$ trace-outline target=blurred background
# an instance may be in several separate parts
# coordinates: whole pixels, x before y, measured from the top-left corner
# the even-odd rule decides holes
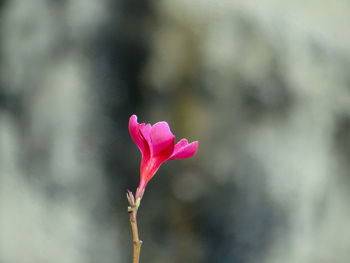
[[[193,158],[165,163],[148,185],[138,215],[141,238],[144,242],[141,253],[141,262],[164,263],[196,262],[263,263],[350,263],[350,33],[350,2],[345,0],[333,1],[288,1],[268,0],[256,1],[170,0],[153,1],[147,0],[0,0],[0,263],[102,263],[131,262],[132,242],[127,210],[126,189],[136,190],[139,180],[140,153],[128,134],[128,119],[133,114],[138,115],[140,122],[168,121],[177,141],[184,137],[191,141],[199,140],[199,151]]]

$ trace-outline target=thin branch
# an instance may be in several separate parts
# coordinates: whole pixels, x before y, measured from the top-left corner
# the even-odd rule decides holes
[[[127,198],[130,205],[128,208],[128,212],[129,214],[132,231],[133,239],[133,263],[139,263],[140,253],[142,242],[139,238],[137,222],[136,218],[137,214],[137,211],[140,204],[140,199],[137,199],[136,202],[134,197],[131,191],[128,190],[127,194]]]

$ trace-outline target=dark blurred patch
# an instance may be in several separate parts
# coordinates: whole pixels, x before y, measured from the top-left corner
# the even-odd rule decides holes
[[[336,144],[336,147],[340,150],[349,158],[350,156],[350,116],[346,115],[342,115],[344,116],[338,117],[337,122],[336,129],[334,135],[335,140]]]
[[[19,95],[6,92],[0,85],[0,109],[4,110],[10,113],[12,116],[13,117],[17,118],[17,119],[21,117],[23,111],[22,107],[21,98]]]
[[[235,25],[235,34],[238,34],[240,43],[239,50],[241,54],[243,64],[248,63],[252,64],[251,59],[255,67],[250,69],[250,73],[246,76],[245,70],[238,72],[239,83],[243,92],[241,93],[244,109],[242,110],[252,118],[260,118],[266,114],[283,117],[287,112],[292,103],[293,99],[288,82],[283,74],[284,70],[284,61],[281,57],[280,51],[276,46],[266,35],[266,30],[253,18],[249,19],[248,17],[237,14]],[[244,68],[249,66],[241,66]]]
[[[144,34],[147,30],[147,22],[151,16],[151,9],[148,1],[110,1],[111,12],[114,14],[111,20],[101,28],[96,36],[96,40],[89,49],[95,61],[95,71],[100,85],[96,90],[103,109],[103,114],[107,124],[103,147],[102,145],[103,160],[110,189],[110,200],[117,200],[121,198],[120,192],[115,189],[124,190],[136,186],[139,180],[138,176],[140,157],[137,147],[133,143],[128,132],[128,119],[131,114],[140,112],[143,106],[143,92],[146,87],[141,78],[145,64],[148,58],[148,44]]]
[[[225,184],[215,190],[208,193],[195,208],[199,211],[198,216],[195,220],[199,224],[196,224],[195,228],[204,244],[203,245],[206,252],[206,262],[238,262],[235,255],[232,252],[232,241],[234,237],[232,233],[227,226],[232,226],[234,222],[232,217],[231,210],[228,206],[231,206],[231,198],[236,198],[236,192],[233,184]],[[222,194],[218,196],[219,193],[223,193]]]
[[[282,76],[276,71],[272,71],[259,85],[249,85],[248,83],[244,90],[243,99],[243,104],[247,109],[247,113],[251,116],[259,117],[265,114],[272,114],[278,116],[284,116],[287,112],[291,104],[292,99],[290,94],[288,90],[288,87]]]
[[[337,121],[335,128],[334,135],[334,147],[335,151],[338,155],[338,161],[342,163],[340,164],[348,167],[348,172],[350,168],[350,116],[348,115],[340,115],[342,116],[338,116]],[[346,182],[340,185],[348,185],[350,182],[350,178],[349,173],[345,173],[342,178],[346,178]]]
[[[1,11],[1,10],[3,6],[4,5],[6,0],[0,0],[0,13]],[[1,12],[0,14],[1,16]]]
[[[122,10],[122,11],[130,20],[130,16],[131,17],[133,21],[137,20],[143,17],[147,17],[151,14],[153,10],[152,9],[151,1],[148,0],[144,1],[130,0],[132,1],[125,0],[123,1],[113,1],[116,3],[120,2],[119,6]]]
[[[280,232],[287,228],[288,221],[283,209],[279,209],[278,205],[271,200],[266,190],[266,177],[262,173],[263,169],[254,161],[250,159],[244,166],[242,170],[234,172],[236,177],[239,173],[244,172],[239,176],[243,179],[237,183],[231,182],[216,186],[215,191],[208,192],[203,199],[195,208],[198,212],[198,217],[193,221],[197,222],[195,229],[203,243],[206,253],[205,262],[251,262],[252,259],[261,258],[275,232]]]

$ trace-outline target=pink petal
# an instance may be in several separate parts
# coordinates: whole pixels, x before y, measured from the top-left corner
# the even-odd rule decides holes
[[[140,185],[143,181],[145,185],[146,184],[147,184],[149,180],[153,177],[161,165],[164,161],[164,159],[160,158],[151,158],[145,165],[141,170],[141,176]]]
[[[146,124],[146,126],[144,123],[140,125],[140,131],[142,136],[150,148],[151,143],[150,134],[152,126],[150,124]]]
[[[188,145],[188,143],[187,139],[182,139],[175,145],[174,149],[173,154],[177,152],[182,148],[187,145]]]
[[[173,151],[174,147],[174,143],[175,137],[170,130],[169,125],[165,122],[158,122],[152,126],[150,133],[151,145],[150,143],[151,152],[152,156],[156,156],[159,157],[164,160],[169,157],[169,156]]]
[[[146,145],[144,144],[146,143],[144,139],[141,134],[139,129],[140,125],[137,121],[137,117],[136,115],[132,115],[129,120],[129,131],[131,136],[133,140],[140,150],[143,153],[145,150]]]
[[[174,150],[172,154],[168,159],[168,160],[179,159],[183,159],[191,157],[197,152],[198,146],[198,141],[193,142],[189,144],[188,143],[186,139],[182,139],[175,145]]]
[[[144,125],[146,124],[142,123],[139,128],[141,136],[143,139],[145,143],[145,148],[143,152],[142,153],[141,167],[140,168],[142,172],[144,170],[151,157],[150,148],[150,134],[151,126],[150,124]],[[142,173],[141,171],[141,175]]]

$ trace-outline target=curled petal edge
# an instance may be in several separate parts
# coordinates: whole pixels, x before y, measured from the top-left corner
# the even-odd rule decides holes
[[[189,144],[188,144],[186,139],[182,139],[182,140],[178,142],[175,146],[174,152],[172,154],[168,159],[167,161],[169,161],[175,159],[184,159],[192,157],[197,151],[198,149],[198,141],[195,141]]]
[[[139,126],[140,128],[140,124],[137,121],[137,117],[136,115],[132,115],[129,120],[129,131],[131,136],[133,140],[140,150],[142,153],[144,150],[145,146],[145,142],[140,133]]]

